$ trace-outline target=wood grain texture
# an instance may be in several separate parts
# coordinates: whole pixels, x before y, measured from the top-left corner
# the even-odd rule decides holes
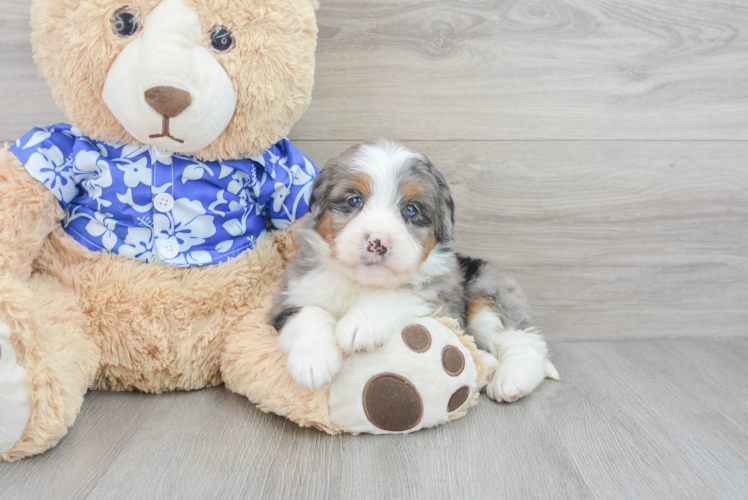
[[[220,388],[159,396],[127,393],[89,393],[77,423],[58,446],[43,456],[0,466],[0,499],[73,498],[280,498],[284,499],[483,498],[653,498],[668,499],[743,498],[748,494],[748,391],[745,384],[748,341],[699,341],[646,341],[553,343],[551,349],[564,381],[544,383],[536,393],[516,403],[502,406],[484,398],[466,417],[451,424],[405,436],[328,436],[313,430],[299,428],[284,419],[259,412],[244,398]]]
[[[597,139],[748,139],[748,8],[743,0],[684,2],[677,0],[620,0],[603,2],[563,0],[482,0],[478,1],[428,0],[397,2],[390,0],[322,1],[318,16],[320,33],[317,56],[317,77],[312,107],[295,128],[291,138],[313,140],[358,140],[380,135],[415,140]],[[27,12],[31,0],[0,0],[0,140],[14,140],[34,126],[63,120],[32,63]]]
[[[556,340],[748,336],[748,152],[748,142],[573,142],[425,142],[407,143],[430,158],[445,175],[451,187],[457,208],[457,251],[496,261],[518,280],[526,291],[540,327]],[[347,148],[351,143],[297,141],[297,145],[320,164]]]
[[[724,338],[748,336],[748,5],[742,0],[605,0],[412,0],[322,0],[314,103],[290,135],[319,165],[356,141],[385,136],[404,141],[429,156],[448,178],[457,204],[457,250],[496,261],[518,280],[530,298],[538,322],[552,341],[551,350],[564,381],[544,383],[532,396],[512,405],[497,405],[485,399],[462,420],[408,436],[328,436],[256,410],[248,401],[221,388],[165,395],[89,393],[77,423],[58,446],[40,457],[0,466],[0,499],[71,498],[408,498],[744,498],[748,496],[748,340]],[[28,0],[0,0],[0,141],[13,141],[35,125],[65,121],[31,59]]]

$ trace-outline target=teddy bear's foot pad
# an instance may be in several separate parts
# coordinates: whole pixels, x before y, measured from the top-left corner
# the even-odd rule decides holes
[[[476,367],[470,353],[462,344],[454,332],[433,318],[423,318],[400,331],[394,332],[380,349],[351,355],[330,387],[330,416],[333,422],[347,432],[365,432],[377,434],[414,431],[444,423],[470,400],[476,389]]]
[[[0,453],[10,450],[20,438],[30,416],[30,408],[26,370],[17,364],[14,350],[10,342],[11,332],[7,325],[0,321]]]
[[[380,429],[396,432],[409,430],[418,424],[423,416],[423,400],[414,385],[402,376],[392,373],[384,373],[372,377],[367,383],[363,392],[363,399],[364,411],[368,420]]]

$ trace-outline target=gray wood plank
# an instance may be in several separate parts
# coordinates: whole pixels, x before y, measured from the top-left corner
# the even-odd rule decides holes
[[[484,0],[473,2],[418,0],[395,2],[389,0],[321,1],[316,84],[312,106],[295,128],[291,138],[313,140],[343,139],[356,140],[383,135],[401,139],[440,140],[570,139],[748,139],[748,9],[742,0],[683,2],[679,0],[651,0],[527,2]],[[14,140],[34,126],[63,120],[32,63],[27,12],[31,0],[0,0],[0,140]]]
[[[748,142],[578,142],[574,141],[440,142],[407,142],[428,156],[448,178],[457,206],[457,251],[496,261],[518,280],[528,295],[539,325],[557,340],[611,338],[735,337],[748,335],[748,173]],[[320,165],[352,144],[348,142],[298,142],[298,146]]]
[[[448,425],[407,436],[328,436],[313,430],[299,428],[281,418],[261,413],[243,398],[221,388],[165,395],[118,393],[90,393],[75,425],[58,447],[39,457],[0,466],[0,499],[69,498],[467,498],[671,498],[675,499],[742,498],[748,496],[748,390],[745,385],[748,340],[704,340],[552,343],[551,349],[564,381],[544,383],[535,394],[512,405],[498,405],[484,398],[465,418]]]

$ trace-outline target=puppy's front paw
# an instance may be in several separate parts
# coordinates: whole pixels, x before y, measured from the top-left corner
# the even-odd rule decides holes
[[[287,367],[292,377],[298,384],[311,389],[316,389],[324,386],[331,382],[342,366],[343,359],[335,339],[335,319],[328,312],[316,307],[305,307],[295,316],[289,320],[278,339],[280,347],[288,353]]]
[[[338,323],[336,329],[336,335],[338,343],[344,353],[351,353],[361,350],[372,350],[382,345],[390,336],[393,332],[395,326],[389,321],[358,311],[353,311],[342,318]]]

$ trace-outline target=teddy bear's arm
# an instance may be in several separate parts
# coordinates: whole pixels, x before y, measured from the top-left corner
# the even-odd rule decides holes
[[[32,263],[39,253],[45,239],[60,223],[62,212],[58,201],[49,189],[30,175],[11,151],[6,147],[0,150],[0,276],[12,276],[24,280],[30,276]]]

